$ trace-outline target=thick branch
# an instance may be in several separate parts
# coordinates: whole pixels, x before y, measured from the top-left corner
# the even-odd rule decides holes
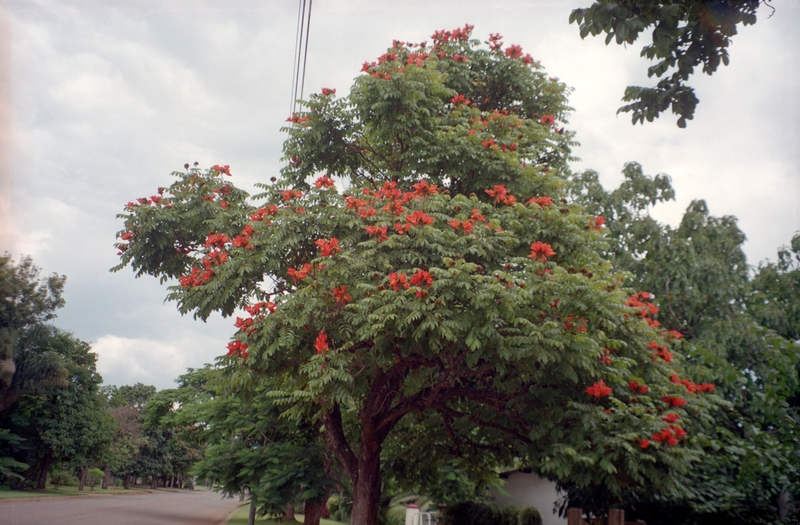
[[[342,466],[351,479],[355,486],[358,479],[358,460],[351,448],[344,434],[340,409],[337,403],[323,418],[325,426],[325,435],[329,444],[339,460]]]

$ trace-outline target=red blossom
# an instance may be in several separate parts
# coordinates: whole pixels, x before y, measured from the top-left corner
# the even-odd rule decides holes
[[[680,397],[676,396],[662,396],[662,401],[674,408],[681,407],[687,404],[686,400]]]
[[[338,304],[343,305],[352,300],[352,296],[347,293],[347,286],[342,286],[331,289],[335,300]]]
[[[410,214],[405,217],[408,224],[415,226],[430,225],[434,222],[434,218],[427,214],[418,210]]]
[[[540,121],[543,125],[544,124],[552,126],[555,124],[555,116],[551,114],[550,114],[542,116]]]
[[[544,263],[546,262],[548,257],[556,256],[556,254],[553,250],[551,245],[540,241],[537,241],[531,244],[531,252],[528,256],[528,258],[539,260]]]
[[[339,243],[338,239],[334,237],[328,240],[322,239],[315,241],[315,245],[321,249],[321,256],[328,257],[340,251]]]
[[[366,226],[365,229],[370,235],[378,235],[378,242],[381,242],[387,240],[387,230],[388,230],[387,226]]]
[[[495,200],[496,203],[504,204],[508,205],[512,205],[516,203],[516,197],[508,192],[507,188],[502,184],[496,185],[491,189],[484,190],[486,193]]]
[[[650,446],[651,442],[647,439],[641,439],[639,444],[642,449],[644,450],[648,448]]]
[[[300,269],[290,268],[287,271],[288,274],[293,281],[297,282],[306,278],[311,270],[311,266],[309,263],[305,263]]]
[[[227,344],[228,351],[227,355],[232,356],[236,356],[242,358],[248,358],[247,348],[248,350],[248,345],[238,340],[234,340]]]
[[[336,89],[331,89],[323,87],[321,90],[322,96],[327,96],[336,94]]]
[[[399,291],[399,288],[408,289],[410,284],[407,281],[407,275],[405,274],[393,272],[389,274],[389,286],[393,288],[395,291]]]
[[[451,103],[455,106],[462,104],[465,105],[469,105],[471,101],[468,99],[462,94],[459,94],[452,98],[451,99]]]
[[[299,116],[295,113],[293,113],[291,117],[287,118],[286,121],[295,124],[304,124],[311,121],[311,119],[312,118]]]
[[[399,235],[404,235],[404,234],[409,232],[411,227],[411,224],[394,223],[394,227]]]
[[[410,284],[416,286],[424,286],[428,289],[434,281],[430,273],[424,270],[419,270],[410,278]]]
[[[596,216],[598,217],[589,218],[588,220],[590,228],[595,230],[600,231],[605,223],[605,220],[603,216]]]
[[[418,197],[437,194],[438,192],[438,187],[429,183],[427,180],[422,180],[412,185],[413,195]]]
[[[317,179],[314,183],[314,186],[319,189],[324,188],[329,188],[335,185],[335,181],[326,174]]]
[[[328,336],[322,331],[320,331],[315,341],[314,346],[317,354],[321,354],[325,353],[329,351]]]
[[[612,389],[606,385],[602,379],[585,390],[586,393],[592,396],[597,398],[609,396],[612,392]]]
[[[302,198],[303,194],[301,191],[297,191],[290,189],[280,191],[283,202],[287,202],[295,198]]]
[[[250,219],[253,221],[260,221],[264,219],[264,217],[277,214],[277,207],[274,205],[269,205],[269,206],[262,208],[257,209],[255,213],[249,214]]]
[[[505,49],[505,55],[510,58],[514,59],[522,57],[522,47],[518,45],[512,45]]]
[[[675,413],[670,413],[661,419],[664,421],[668,423],[674,423],[678,421],[679,417],[679,415]]]
[[[682,338],[684,336],[678,331],[674,330],[670,330],[668,333],[668,337],[671,339],[678,340]]]
[[[231,176],[230,170],[230,166],[228,165],[221,166],[219,165],[214,165],[213,167],[212,165],[212,170],[217,172],[221,174],[225,174],[229,176]]]

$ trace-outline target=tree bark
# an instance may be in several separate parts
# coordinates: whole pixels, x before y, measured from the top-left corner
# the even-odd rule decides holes
[[[110,465],[106,464],[104,467],[104,475],[101,488],[104,489],[108,489],[109,485],[111,484],[111,480]]]
[[[128,489],[130,488],[129,483],[130,478],[130,474],[124,474],[123,479],[123,487],[124,489]]]
[[[46,489],[46,485],[49,468],[52,462],[52,452],[48,449],[42,461],[42,464],[37,485],[37,489],[42,490]]]
[[[351,516],[351,525],[377,525],[377,521],[380,499],[381,486],[380,467],[380,459],[381,443],[374,431],[367,426],[362,431],[361,447],[358,458],[358,475],[354,485],[353,506]]]
[[[248,518],[248,525],[255,525],[256,511],[256,501],[252,493],[250,495],[250,502]]]
[[[89,467],[88,464],[86,465],[81,465],[80,470],[79,481],[79,485],[78,489],[79,491],[83,491],[85,487],[85,482]]]
[[[304,525],[320,525],[320,521],[327,499],[328,498],[324,496],[315,500],[306,500],[304,503]]]
[[[285,518],[288,520],[296,521],[294,510],[294,503],[290,501],[286,504],[284,512]]]

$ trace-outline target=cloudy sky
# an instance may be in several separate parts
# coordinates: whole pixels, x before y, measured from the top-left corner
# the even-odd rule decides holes
[[[139,381],[166,389],[188,367],[198,367],[222,353],[234,329],[229,319],[213,318],[206,324],[178,314],[173,304],[163,303],[166,289],[153,278],[135,279],[131,271],[108,272],[118,262],[113,244],[122,222],[114,218],[125,203],[171,183],[170,173],[188,162],[230,164],[236,184],[247,190],[279,171],[283,136],[279,130],[289,113],[298,0],[106,0],[4,0],[0,10],[0,251],[31,255],[44,272],[67,274],[66,301],[55,324],[92,343],[106,384],[131,384]],[[800,24],[800,3],[793,0],[774,0],[775,16],[762,8],[757,25],[744,28],[733,41],[731,65],[693,82],[701,102],[689,128],[681,131],[669,115],[650,125],[632,127],[628,117],[615,115],[625,85],[648,83],[638,47],[605,46],[601,38],[581,41],[576,26],[566,23],[571,8],[590,5],[590,0],[425,0],[318,0],[314,2],[305,93],[325,86],[346,94],[363,61],[376,59],[394,39],[424,41],[436,30],[475,24],[474,36],[483,40],[496,31],[540,60],[550,73],[574,88],[570,125],[581,144],[575,169],[595,168],[608,188],[619,183],[624,162],[639,161],[648,174],[669,173],[677,193],[677,201],[653,210],[658,219],[675,225],[692,199],[706,199],[713,215],[735,215],[748,238],[745,249],[750,265],[771,257],[800,229],[799,45],[795,30]]]

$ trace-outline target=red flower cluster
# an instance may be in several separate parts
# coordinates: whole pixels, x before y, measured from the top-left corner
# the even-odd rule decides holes
[[[339,242],[336,237],[327,240],[321,239],[315,241],[315,245],[321,249],[321,256],[325,257],[329,257],[336,253],[340,251]]]
[[[347,287],[343,285],[339,287],[331,289],[335,300],[338,304],[343,305],[352,300],[352,296],[347,293]]]
[[[434,40],[435,44],[441,44],[450,42],[465,41],[469,40],[471,33],[475,26],[466,24],[463,28],[458,28],[451,31],[442,30],[438,30],[430,37]]]
[[[609,396],[612,392],[612,389],[606,385],[602,379],[585,390],[586,393],[592,396],[597,398]]]
[[[543,125],[544,124],[552,126],[555,124],[555,116],[551,114],[550,114],[542,116],[540,121]]]
[[[668,350],[666,346],[660,345],[655,341],[651,341],[647,346],[647,348],[656,351],[650,356],[654,359],[659,358],[663,359],[666,363],[670,363],[674,357],[672,353]]]
[[[234,340],[227,344],[228,351],[227,355],[232,356],[236,356],[242,358],[247,358],[249,354],[247,353],[248,345],[238,340]]]
[[[335,95],[336,93],[336,89],[331,89],[323,87],[321,90],[322,96],[326,96]]]
[[[295,282],[301,281],[307,277],[311,270],[311,266],[308,262],[298,269],[292,268],[288,268],[287,272],[290,278]]]
[[[677,375],[673,373],[670,377],[670,380],[675,384],[682,385],[686,388],[689,393],[693,394],[699,392],[713,392],[715,389],[715,385],[707,383],[697,384],[687,379],[679,379]]]
[[[369,235],[378,235],[378,242],[386,241],[387,237],[387,230],[388,230],[387,226],[366,226],[365,229]]]
[[[650,293],[646,292],[640,292],[631,296],[627,301],[626,305],[635,308],[639,309],[638,315],[644,319],[650,326],[655,328],[660,326],[660,323],[650,317],[656,315],[659,310],[653,303],[649,301],[652,297]]]
[[[232,241],[233,247],[239,248],[254,249],[255,247],[249,244],[250,237],[253,235],[254,231],[253,227],[249,224],[247,224],[240,234],[235,237]]]
[[[328,336],[322,331],[320,331],[315,341],[314,346],[317,354],[321,354],[325,353],[329,351]]]
[[[567,318],[566,322],[564,324],[565,329],[569,330],[576,327],[577,332],[582,333],[586,332],[587,328],[586,327],[587,320],[584,318],[579,318],[577,323],[575,323],[574,318],[574,314],[570,314]]]
[[[495,200],[496,203],[504,204],[508,205],[512,205],[516,203],[516,197],[508,192],[507,188],[502,184],[496,185],[491,189],[484,190],[486,193]]]
[[[610,352],[611,352],[608,348],[604,348],[603,351],[603,355],[599,356],[599,360],[604,364],[607,365],[611,365],[612,360],[610,356]]]
[[[589,218],[588,220],[590,228],[595,230],[600,231],[605,223],[605,220],[603,216],[596,216],[598,217]]]
[[[650,438],[657,442],[665,442],[670,446],[674,446],[678,444],[678,439],[687,435],[687,432],[683,428],[672,425],[660,432],[652,435]]]
[[[534,197],[525,202],[527,205],[536,204],[541,207],[545,207],[550,206],[553,204],[552,198],[547,196],[540,196],[538,197]]]
[[[434,222],[434,218],[427,214],[421,211],[417,210],[412,213],[406,216],[405,218],[408,224],[415,226],[430,225]]]
[[[546,262],[548,257],[552,257],[556,255],[556,254],[553,250],[551,245],[540,241],[537,241],[531,244],[531,252],[528,256],[528,258],[538,260],[544,263]]]
[[[248,305],[244,307],[244,310],[252,316],[258,315],[265,309],[272,313],[276,312],[276,303],[272,302],[259,302],[252,305]]]
[[[389,274],[389,286],[393,288],[395,291],[399,291],[400,287],[407,290],[409,288],[409,284],[407,281],[407,275],[405,274],[393,272]]]
[[[226,251],[214,250],[206,255],[202,260],[204,271],[196,267],[192,268],[190,275],[185,275],[180,277],[180,284],[184,287],[194,287],[203,285],[210,281],[214,274],[213,267],[219,266],[229,260],[229,255]]]
[[[335,181],[326,174],[317,179],[314,183],[314,186],[319,189],[324,188],[329,188],[335,185]]]
[[[264,217],[276,215],[278,211],[277,206],[273,205],[269,205],[269,206],[257,209],[255,213],[249,214],[250,219],[255,222],[264,220]]]
[[[629,389],[635,393],[643,394],[648,392],[649,388],[645,385],[641,385],[636,381],[630,381],[628,384]]]
[[[224,174],[230,176],[231,176],[230,170],[230,166],[228,165],[221,166],[219,165],[213,165],[211,169],[216,172],[220,174]]]
[[[301,191],[291,190],[293,189],[281,190],[282,201],[287,202],[293,199],[299,199],[303,197],[303,193]]]
[[[495,51],[501,49],[503,42],[501,41],[503,37],[499,34],[490,34],[489,38],[490,50]]]
[[[671,407],[676,408],[684,406],[688,403],[686,400],[680,397],[676,396],[664,396],[661,400]]]
[[[471,101],[469,99],[465,98],[463,94],[459,94],[452,98],[451,99],[451,103],[455,106],[461,105],[461,104],[465,105],[469,105]]]
[[[679,415],[675,413],[670,413],[661,419],[664,421],[671,424],[677,422],[679,418]]]
[[[311,119],[312,118],[299,116],[295,113],[293,113],[291,117],[287,118],[286,121],[295,124],[302,124],[300,125],[307,123],[311,121]]]
[[[505,56],[514,59],[522,57],[522,47],[518,45],[512,45],[505,49]]]
[[[429,288],[433,284],[434,280],[430,274],[430,273],[424,270],[419,270],[411,277],[410,282],[411,285]]]

